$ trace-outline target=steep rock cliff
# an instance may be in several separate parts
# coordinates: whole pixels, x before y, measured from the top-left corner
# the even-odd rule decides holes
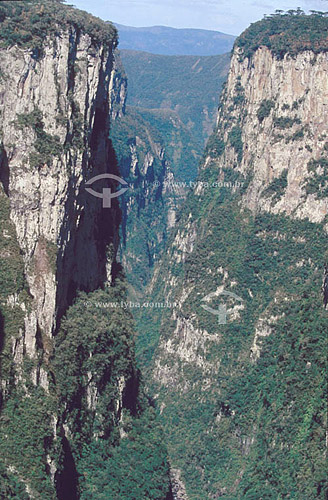
[[[18,242],[22,252],[27,283],[35,305],[26,320],[25,340],[28,353],[34,357],[37,324],[45,337],[50,340],[55,329],[58,314],[65,310],[78,289],[93,290],[111,276],[111,266],[117,245],[115,238],[119,220],[118,211],[104,212],[97,199],[91,197],[84,189],[85,181],[94,176],[106,172],[117,173],[115,163],[109,161],[110,145],[108,139],[113,59],[111,48],[95,47],[89,35],[81,35],[72,27],[70,31],[62,33],[59,38],[45,40],[43,59],[35,60],[29,51],[13,47],[1,51],[2,82],[1,87],[2,156],[8,167],[8,194],[10,198],[10,217],[15,225]],[[104,244],[112,245],[112,254],[106,263]],[[98,234],[102,224],[107,231],[107,242]],[[42,151],[47,147],[51,158],[49,162]]]
[[[287,53],[282,59],[278,59],[267,47],[260,47],[252,57],[251,61],[240,57],[240,49],[236,49],[232,59],[228,82],[225,91],[225,105],[218,118],[218,138],[222,140],[226,147],[218,163],[218,168],[229,165],[246,177],[252,176],[243,198],[243,205],[255,212],[263,210],[273,213],[282,213],[314,222],[321,222],[327,214],[327,199],[311,184],[326,172],[327,167],[321,154],[328,149],[326,124],[328,95],[327,80],[328,59],[326,51],[316,54],[310,51],[303,51],[294,56]],[[324,178],[318,188],[324,189]],[[238,162],[238,154],[243,157]]]
[[[22,323],[13,336],[5,335],[5,349],[8,358],[12,352],[10,373],[27,388],[32,380],[35,386],[41,386],[48,394],[51,381],[51,370],[49,366],[58,320],[72,302],[78,289],[92,291],[112,277],[112,266],[117,248],[119,216],[118,209],[105,213],[97,200],[86,193],[84,185],[89,178],[104,172],[116,173],[116,165],[110,158],[110,144],[108,140],[113,65],[113,48],[95,44],[88,33],[82,33],[72,25],[66,30],[44,40],[42,58],[36,58],[31,50],[13,46],[2,49],[0,55],[1,75],[1,160],[3,184],[10,201],[9,216],[14,226],[18,244],[22,262],[27,299],[17,289],[15,294],[3,298],[7,307],[22,308]],[[12,391],[12,378],[3,379],[3,397],[5,401]],[[28,358],[33,364],[32,372],[24,373],[23,365]],[[53,421],[56,428],[56,413]],[[49,458],[51,468],[55,467]],[[113,47],[116,42],[113,36]]]
[[[45,0],[41,2],[3,2],[1,7],[0,88],[1,270],[1,440],[1,495],[6,498],[66,499],[100,497],[104,490],[115,491],[119,478],[109,470],[118,464],[129,469],[128,460],[149,463],[150,456],[139,457],[145,450],[139,417],[147,421],[149,452],[154,457],[161,448],[155,418],[147,400],[140,389],[140,382],[134,359],[132,316],[122,308],[112,312],[109,304],[125,300],[125,284],[116,256],[119,243],[119,227],[121,215],[117,200],[112,200],[111,209],[103,209],[101,201],[85,190],[86,181],[100,174],[119,174],[117,163],[109,136],[110,122],[121,117],[124,110],[124,81],[120,76],[114,52],[118,34],[113,26],[60,3]],[[134,477],[121,480],[123,489],[114,496],[122,499],[125,480],[131,495],[137,488],[140,495],[153,487],[146,477],[149,472],[134,470]],[[155,495],[165,497],[169,487],[168,480],[161,480]],[[165,453],[160,452],[160,470],[167,476]],[[110,463],[106,462],[110,446],[115,447]],[[97,468],[99,477],[91,472],[96,460],[101,461]],[[139,443],[132,450],[129,435]],[[111,181],[111,189],[116,190],[116,182]]]
[[[227,84],[221,99],[217,127],[207,146],[198,182],[181,212],[167,252],[155,271],[148,295],[154,303],[168,301],[172,306],[164,311],[153,310],[149,316],[140,320],[138,347],[139,359],[149,374],[149,384],[159,404],[167,436],[172,469],[179,471],[173,482],[177,497],[185,498],[184,482],[189,499],[228,497],[232,498],[324,498],[326,490],[324,463],[326,454],[325,433],[325,333],[327,318],[323,305],[322,280],[324,264],[327,258],[325,241],[327,230],[327,38],[327,18],[319,13],[309,16],[290,14],[283,16],[274,16],[254,25],[236,41]]]

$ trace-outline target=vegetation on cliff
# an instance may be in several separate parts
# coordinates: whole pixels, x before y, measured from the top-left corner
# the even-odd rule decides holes
[[[327,256],[323,239],[324,225],[266,213],[253,214],[242,207],[240,193],[214,189],[190,193],[173,237],[192,225],[196,236],[183,259],[176,259],[176,248],[169,247],[154,283],[152,301],[164,302],[168,288],[172,302],[184,298],[177,310],[161,310],[141,316],[138,343],[139,359],[147,374],[156,355],[157,367],[165,365],[162,378],[152,385],[162,404],[161,413],[173,463],[181,469],[190,500],[219,497],[272,500],[290,498],[325,499],[327,491],[325,468],[326,384],[326,320],[321,291],[322,269]],[[169,470],[162,432],[155,409],[145,395],[134,357],[134,327],[131,315],[120,304],[127,300],[124,279],[116,276],[111,285],[78,296],[63,316],[52,348],[45,349],[40,328],[35,338],[35,359],[25,354],[24,315],[31,299],[26,289],[23,260],[10,217],[6,156],[1,149],[0,217],[2,236],[0,247],[1,408],[0,479],[0,497],[24,500],[32,496],[48,500],[55,498],[106,500],[164,500],[169,490]],[[113,28],[65,6],[44,0],[40,2],[1,2],[0,13],[3,47],[14,45],[34,49],[41,55],[46,34],[56,34],[57,26],[74,26],[79,32],[88,32],[96,43],[115,44],[116,36]],[[279,14],[261,22],[261,35],[253,25],[252,42],[247,34],[237,42],[249,57],[260,45],[269,45],[277,56],[309,48],[326,50],[326,16],[317,12],[308,17],[297,11],[286,15]],[[126,170],[137,132],[148,146],[152,139],[161,140],[155,129],[161,121],[159,113],[149,112],[148,119],[134,110],[111,135],[121,163]],[[217,158],[229,147],[240,164],[247,145],[242,139],[243,116],[225,122],[228,133],[212,137],[207,146],[208,161],[199,180],[209,182],[218,180]],[[225,278],[225,285],[240,294],[244,305],[227,324],[218,325],[217,318],[201,308],[201,298],[221,286]],[[175,357],[179,343],[174,314],[193,322],[200,334],[196,348],[197,362],[183,363]],[[33,126],[37,137],[36,152],[45,158],[57,151],[58,139],[45,133],[41,114],[37,111],[17,118],[20,127]],[[310,181],[304,191],[323,197],[326,193],[326,157],[309,162]],[[279,200],[287,186],[287,171],[268,186],[265,194]],[[232,162],[221,170],[226,181],[247,181]],[[259,126],[273,110],[272,101],[262,101],[258,113]],[[277,130],[291,129],[296,119],[281,116],[273,121]],[[243,88],[237,80],[233,108],[244,102]],[[313,37],[299,37],[315,19],[321,27],[321,34],[313,27]],[[160,342],[173,340],[171,355],[166,358]],[[149,182],[162,173],[158,161],[149,172]],[[281,45],[282,32],[275,26],[282,17],[286,46]],[[139,148],[140,162],[145,159],[147,149]],[[172,134],[172,126],[167,124],[166,135]],[[296,19],[299,30],[290,31]],[[146,213],[145,226],[152,214]],[[193,354],[194,346],[189,347],[188,355]]]
[[[39,167],[46,163],[46,164],[51,165],[54,157],[59,156],[63,153],[63,147],[58,136],[52,136],[44,130],[43,113],[37,108],[30,113],[18,115],[16,123],[17,128],[24,131],[28,128],[32,129],[36,136],[35,147],[36,151],[30,154],[29,161],[32,167]]]
[[[163,249],[166,241],[167,223],[167,211],[162,194],[162,184],[165,173],[167,159],[163,144],[163,140],[157,129],[136,109],[128,107],[123,117],[115,122],[111,130],[111,136],[122,176],[132,187],[122,197],[121,201],[122,215],[122,221],[120,229],[121,237],[121,254],[128,282],[138,294],[149,280],[154,260]]]
[[[30,491],[46,500],[57,498],[86,498],[116,500],[139,499],[164,500],[170,489],[166,447],[155,409],[145,395],[142,382],[134,360],[134,327],[131,314],[121,306],[121,301],[126,301],[124,281],[118,279],[113,286],[87,294],[83,292],[68,310],[62,321],[50,362],[45,362],[42,343],[42,332],[38,341],[38,357],[32,360],[26,355],[22,368],[22,379],[18,380],[11,358],[10,348],[14,338],[17,319],[7,313],[6,308],[1,307],[6,329],[5,346],[1,346],[1,374],[5,389],[2,394],[0,427],[2,435],[7,437],[0,442],[0,493],[7,499],[28,499],[26,484],[30,484]],[[40,371],[46,370],[52,382],[47,390],[40,386]],[[56,464],[55,489],[49,477],[49,462]],[[6,276],[7,283],[12,280],[10,266]],[[69,430],[69,441],[65,436],[63,426]],[[55,425],[57,438],[52,434]]]
[[[305,95],[286,105],[284,91],[273,100],[263,99],[251,118],[240,75],[226,91],[221,102],[218,127],[209,141],[198,181],[212,183],[221,180],[244,183],[241,189],[197,189],[188,196],[165,254],[151,284],[151,301],[168,300],[178,304],[173,310],[151,311],[148,317],[140,316],[137,349],[138,358],[149,378],[151,388],[160,405],[172,466],[180,470],[190,500],[220,497],[230,499],[326,499],[328,487],[325,469],[326,454],[325,431],[327,423],[326,332],[327,314],[323,306],[322,277],[327,256],[325,239],[327,216],[321,224],[270,212],[270,207],[258,204],[253,212],[247,209],[247,202],[257,200],[252,189],[265,162],[256,164],[254,142],[262,138],[264,124],[272,124],[271,131],[284,133],[281,152],[285,162],[297,163],[285,145],[299,140],[299,148],[312,152],[299,127],[309,135],[301,118]],[[311,16],[291,13],[258,23],[251,39],[246,32],[245,55],[251,56],[259,45],[266,45],[264,34],[283,18],[281,26],[286,33],[284,41],[274,46],[273,51],[279,57],[286,53],[296,54],[302,43],[300,32],[309,26],[308,36],[315,47],[312,63],[316,52],[326,50],[326,15],[315,13]],[[307,192],[319,200],[327,196],[326,173],[326,138],[324,134],[314,147],[313,160],[309,161],[299,202],[302,207]],[[280,175],[267,182],[259,197],[275,204],[287,193],[289,170],[282,168]],[[219,324],[218,316],[202,309],[202,300],[212,292],[217,292],[210,305],[215,311],[224,303],[229,311],[226,324]],[[222,288],[241,297],[239,302],[220,296]],[[309,25],[319,21],[321,32],[313,27],[313,38]],[[266,152],[270,151],[268,128],[265,136]],[[263,60],[249,71],[261,70]],[[255,134],[249,131],[255,120]],[[252,187],[245,193],[250,182]]]
[[[0,498],[12,499],[40,498],[44,500],[90,498],[101,500],[105,492],[107,499],[145,498],[148,494],[151,500],[164,500],[170,488],[167,455],[156,412],[145,394],[134,357],[134,327],[131,314],[120,305],[126,299],[124,277],[119,278],[114,254],[108,257],[116,271],[111,286],[103,284],[103,289],[93,290],[91,284],[88,291],[74,298],[75,288],[71,293],[69,309],[61,311],[55,332],[45,332],[38,315],[37,297],[31,295],[27,282],[31,277],[20,239],[16,237],[15,225],[11,220],[12,193],[9,188],[11,161],[1,140],[0,145],[0,360],[1,367],[0,430]],[[67,32],[71,35],[70,49],[83,33],[88,33],[94,45],[110,53],[118,41],[115,28],[87,14],[55,1],[43,0],[39,1],[0,2],[0,50],[15,46],[32,51],[32,59],[45,56],[45,43],[57,39]],[[82,134],[90,132],[97,143],[99,124],[86,130],[79,110],[69,92],[69,109],[55,111],[50,118],[74,125],[62,146],[58,135],[51,135],[45,131],[44,111],[36,107],[30,112],[12,115],[12,123],[22,135],[34,133],[35,143],[24,147],[33,168],[45,163],[51,165],[54,158],[71,149],[84,146]],[[55,282],[57,271],[57,257],[63,251],[45,238],[38,220],[38,212],[33,210],[35,218],[35,244],[45,248],[47,256],[46,260]],[[105,259],[107,240],[102,228],[97,227],[96,246],[100,256]],[[111,144],[105,132],[97,161],[105,163],[110,160],[105,156]],[[73,82],[76,75],[69,60],[66,73]],[[92,223],[97,226],[100,222],[91,210]],[[88,88],[79,90],[88,98]],[[109,231],[119,231],[114,223]],[[108,303],[116,303],[117,307],[110,308]],[[119,239],[116,232],[112,238]]]
[[[266,499],[289,498],[324,499],[327,488],[325,471],[326,381],[326,314],[322,306],[321,282],[326,250],[322,236],[323,226],[269,214],[253,215],[247,211],[239,212],[237,198],[214,192],[210,195],[190,195],[176,231],[192,223],[202,238],[195,241],[193,251],[180,263],[173,255],[174,246],[164,258],[152,296],[153,301],[162,299],[167,284],[162,277],[169,267],[170,277],[177,285],[170,293],[170,302],[179,302],[183,289],[188,289],[188,298],[174,311],[151,311],[148,318],[140,317],[138,345],[138,356],[145,370],[154,362],[156,374],[159,365],[165,367],[152,387],[163,407],[162,415],[172,464],[182,470],[189,499],[211,498],[219,493],[228,498]],[[204,349],[200,346],[195,353],[202,358],[202,364],[183,362],[172,353],[168,359],[164,342],[176,342],[174,315],[191,320],[200,335],[209,334]],[[201,309],[201,298],[222,285],[222,268],[228,273],[229,280],[225,288],[242,297],[244,306],[233,322],[229,317],[226,325],[218,325],[217,317]],[[206,179],[215,178],[215,169],[206,172]],[[264,334],[254,345],[255,330]],[[262,317],[268,318],[267,324],[258,320]],[[188,333],[198,339],[196,330]],[[228,286],[230,282],[237,284],[233,289]]]
[[[164,248],[169,231],[168,216],[172,217],[184,198],[187,187],[196,178],[204,144],[214,125],[221,86],[227,75],[230,55],[204,57],[192,56],[164,56],[123,49],[120,53],[128,78],[127,106],[125,115],[113,123],[111,135],[122,175],[133,187],[133,191],[129,191],[122,197],[123,221],[122,228],[123,260],[128,280],[139,292],[149,280],[153,266]],[[148,151],[155,158],[146,175],[142,170]],[[164,177],[167,181],[170,174],[171,188],[166,189],[163,185]],[[137,158],[138,164],[131,173],[131,166]],[[241,147],[238,136],[235,140],[237,149]]]
[[[45,498],[51,498],[53,491],[50,479],[47,475],[45,457],[45,449],[51,438],[51,416],[55,408],[53,398],[48,395],[42,387],[34,385],[33,380],[37,378],[42,357],[41,350],[39,359],[33,360],[26,358],[22,364],[20,374],[17,373],[17,356],[23,355],[23,346],[18,343],[19,332],[24,329],[24,311],[30,307],[31,300],[25,280],[23,259],[17,239],[14,223],[10,220],[10,202],[0,184],[0,225],[1,229],[0,250],[0,360],[1,382],[0,409],[1,413],[0,424],[0,430],[2,437],[0,441],[0,498],[24,499],[28,498],[23,478],[29,478],[33,486],[33,491],[38,491]],[[5,167],[5,159],[1,157],[1,175]],[[26,387],[21,381],[24,375],[28,381]]]
[[[19,2],[13,1],[2,1],[0,5],[0,47],[6,47],[14,45],[25,48],[34,49],[36,56],[43,53],[45,39],[50,36],[53,37],[61,31],[74,27],[77,33],[85,33],[89,34],[93,42],[97,45],[103,45],[116,46],[117,42],[117,32],[115,27],[110,23],[106,23],[99,19],[87,13],[63,4],[64,3],[54,0],[24,0]]]
[[[70,446],[76,467],[81,498],[106,499],[144,499],[148,491],[150,500],[163,500],[169,490],[169,481],[167,455],[156,413],[145,396],[134,358],[134,326],[131,313],[120,305],[127,299],[124,280],[118,278],[113,286],[87,294],[82,293],[67,312],[56,339],[55,353],[53,361],[60,412],[60,423],[70,430]],[[64,480],[59,469],[57,482],[59,489]]]
[[[300,9],[295,10],[290,10],[284,13],[278,9],[275,14],[267,16],[262,20],[254,23],[239,36],[234,45],[243,51],[239,54],[241,58],[251,57],[259,47],[264,46],[268,47],[279,59],[288,53],[293,56],[302,51],[307,50],[311,50],[314,54],[324,51],[328,51],[328,12],[311,11],[312,15],[307,15]]]

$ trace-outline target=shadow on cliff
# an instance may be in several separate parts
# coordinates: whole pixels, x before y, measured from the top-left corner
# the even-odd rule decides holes
[[[5,150],[4,149],[0,143],[0,182],[2,183],[4,190],[4,191],[8,197],[9,194],[9,167],[8,158]]]
[[[65,219],[60,238],[59,248],[64,248],[63,254],[57,257],[57,302],[58,306],[57,315],[57,326],[68,308],[74,301],[79,291],[90,292],[102,287],[108,278],[108,266],[110,262],[110,276],[113,280],[118,271],[116,260],[116,255],[119,244],[119,226],[121,222],[121,211],[117,199],[112,199],[112,208],[103,208],[102,199],[94,197],[85,190],[85,183],[81,184],[77,198],[75,194],[75,186],[77,179],[72,175],[69,181],[71,185],[69,189],[70,194],[65,207]],[[117,159],[111,142],[104,134],[106,117],[104,112],[97,110],[91,138],[91,160],[89,165],[85,164],[85,181],[97,175],[104,173],[119,175]],[[107,179],[98,182],[93,185],[93,190],[101,192],[100,182],[115,191],[117,190],[117,183]]]
[[[62,441],[62,450],[63,456],[61,469],[56,471],[55,478],[56,491],[58,500],[79,500],[78,489],[78,475],[75,464],[71,449],[67,439],[63,434]]]
[[[165,500],[174,500],[172,488],[172,486],[170,483],[169,492],[168,491],[167,495]]]
[[[90,155],[84,154],[82,161],[82,168],[83,178],[82,183],[74,172],[74,164],[76,158],[71,160],[71,173],[69,177],[68,196],[65,206],[65,216],[59,240],[59,249],[56,268],[57,290],[56,301],[57,305],[57,325],[55,335],[60,327],[61,319],[77,297],[79,291],[90,292],[103,287],[107,280],[110,273],[112,281],[121,271],[121,266],[116,261],[116,254],[119,243],[119,227],[121,220],[121,213],[117,199],[113,199],[111,208],[103,208],[101,199],[93,196],[85,190],[85,182],[95,176],[105,173],[119,175],[118,165],[114,149],[109,138],[109,118],[105,112],[106,107],[102,101],[102,96],[97,96],[97,102],[89,144],[90,148]],[[58,500],[77,500],[79,496],[79,479],[75,461],[69,441],[62,427],[61,431],[62,441],[62,451],[61,466],[55,476],[57,496]],[[106,180],[102,181],[105,187],[111,187],[113,192],[117,190],[116,182]],[[91,187],[96,191],[101,192],[99,182]],[[75,402],[74,407],[79,408],[83,405],[80,400]],[[103,87],[100,82],[99,89]]]
[[[1,361],[2,357],[1,356],[4,346],[4,334],[5,336],[4,329],[4,318],[0,309],[0,375],[2,372],[2,365]],[[0,411],[1,413],[3,402],[3,400],[2,391],[0,387]]]

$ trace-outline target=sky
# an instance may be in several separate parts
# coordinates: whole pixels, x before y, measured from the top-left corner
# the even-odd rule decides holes
[[[219,31],[237,36],[252,22],[262,19],[263,15],[272,13],[277,9],[288,10],[300,7],[307,12],[312,9],[317,10],[328,11],[328,0],[223,0],[67,0],[67,3],[72,4],[97,16],[104,20],[108,20],[121,24],[138,27],[161,25],[179,28],[198,28]]]

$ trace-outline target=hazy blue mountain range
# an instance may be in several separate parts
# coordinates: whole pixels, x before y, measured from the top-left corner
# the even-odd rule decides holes
[[[205,56],[223,54],[231,50],[236,37],[221,32],[198,29],[179,29],[163,26],[143,27],[139,28],[115,24],[119,32],[119,48],[146,51],[154,54],[169,55],[200,55]]]

